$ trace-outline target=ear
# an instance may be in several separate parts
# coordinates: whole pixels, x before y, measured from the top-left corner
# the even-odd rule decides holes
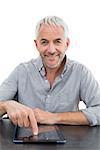
[[[70,43],[70,39],[68,38],[67,37],[66,44],[67,49],[68,48]]]
[[[36,48],[38,48],[37,44],[37,40],[34,40],[34,41]]]

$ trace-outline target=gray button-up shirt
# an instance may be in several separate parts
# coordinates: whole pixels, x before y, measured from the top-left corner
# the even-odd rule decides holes
[[[18,65],[15,69],[10,75],[2,84],[0,87],[0,100],[9,100],[13,99],[17,92],[18,100],[19,102],[28,106],[32,108],[36,108],[37,107],[44,110],[52,112],[59,112],[78,111],[78,107],[79,101],[83,101],[86,105],[86,109],[80,110],[85,114],[91,125],[100,125],[100,88],[98,84],[89,70],[83,65],[75,61],[73,61],[69,59],[67,59],[63,72],[56,78],[53,84],[52,88],[50,88],[50,84],[45,75],[45,70],[42,61],[40,57],[37,58],[37,59],[29,61],[29,62]]]

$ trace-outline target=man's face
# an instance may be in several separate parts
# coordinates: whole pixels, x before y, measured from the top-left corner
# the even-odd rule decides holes
[[[43,62],[45,66],[45,67],[50,68],[50,69],[59,67],[59,66],[61,63],[65,55],[65,51],[66,51],[69,44],[69,40],[65,38],[64,33],[64,31],[62,27],[60,26],[55,26],[51,25],[53,26],[43,24],[40,28],[39,34],[37,38],[37,40],[35,40],[35,43],[38,50],[42,58]]]

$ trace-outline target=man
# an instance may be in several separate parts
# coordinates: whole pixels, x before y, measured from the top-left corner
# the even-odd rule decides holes
[[[36,28],[36,40],[34,41],[37,49],[41,55],[37,59],[33,60],[33,59],[27,63],[23,63],[16,67],[9,77],[4,81],[0,87],[0,112],[1,116],[7,113],[10,119],[15,125],[17,124],[21,127],[31,127],[34,135],[38,134],[38,128],[37,123],[46,124],[55,124],[84,125],[88,125],[92,126],[96,125],[100,125],[100,88],[98,84],[95,80],[90,71],[83,65],[67,58],[66,54],[65,54],[69,46],[68,29],[66,25],[63,20],[54,16],[50,16],[52,17],[47,17],[41,20],[38,24]],[[79,101],[83,101],[86,105],[86,109],[80,110],[78,108]],[[17,94],[18,101],[13,100],[16,94]]]

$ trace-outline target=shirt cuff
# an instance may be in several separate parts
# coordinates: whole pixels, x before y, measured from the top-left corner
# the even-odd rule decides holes
[[[88,120],[90,124],[90,126],[94,126],[97,125],[97,121],[95,115],[92,113],[87,110],[89,109],[82,109],[81,111],[84,113]]]

